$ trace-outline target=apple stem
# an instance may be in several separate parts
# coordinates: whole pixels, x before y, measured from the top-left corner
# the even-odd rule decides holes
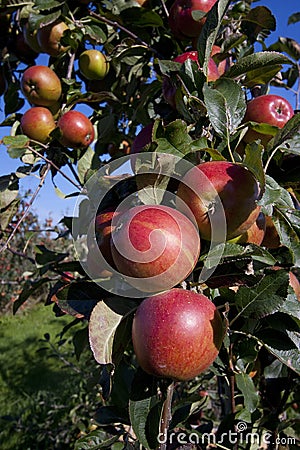
[[[167,446],[167,434],[169,426],[172,416],[171,410],[173,394],[174,390],[174,381],[172,381],[172,382],[167,388],[166,398],[163,405],[160,424],[160,435],[164,437],[164,442],[160,444],[159,449],[160,450],[166,450]]]

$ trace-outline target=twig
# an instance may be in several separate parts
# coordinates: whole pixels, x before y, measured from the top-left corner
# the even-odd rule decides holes
[[[167,8],[164,0],[161,0],[161,3],[163,8],[167,18],[168,16],[169,18],[169,12]]]
[[[105,23],[113,27],[114,28],[118,28],[125,32],[129,36],[141,44],[160,57],[160,56],[157,50],[150,46],[138,36],[119,23],[111,20],[94,12],[95,11],[90,11],[90,15],[96,18],[100,21]]]
[[[34,201],[43,185],[45,181],[46,177],[50,170],[51,166],[49,163],[48,163],[40,179],[40,180],[39,184],[31,198],[28,204],[17,223],[15,227],[9,236],[5,244],[0,248],[0,252],[1,252],[7,249],[10,242],[13,238],[17,231],[20,225],[25,218],[29,212],[32,206]]]
[[[15,255],[26,259],[32,263],[35,264],[35,260],[31,257],[26,254],[27,253],[21,252],[20,252],[11,248],[9,245],[7,248],[7,250],[10,252]]]
[[[81,191],[82,190],[82,186],[78,184],[77,184],[67,175],[54,163],[46,157],[44,156],[36,150],[31,147],[28,148],[31,150],[31,151],[53,167],[56,170],[66,179],[74,186]]]
[[[166,450],[167,446],[167,435],[169,426],[172,416],[171,412],[172,400],[174,389],[174,380],[167,388],[167,395],[163,405],[160,427],[160,434],[163,438],[163,443],[160,444],[159,449],[160,450]]]

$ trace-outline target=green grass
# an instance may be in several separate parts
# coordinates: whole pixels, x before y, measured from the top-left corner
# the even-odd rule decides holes
[[[33,450],[62,449],[73,448],[70,443],[80,425],[70,426],[68,431],[65,430],[68,425],[80,420],[78,416],[80,409],[84,410],[82,399],[84,389],[81,384],[82,375],[63,363],[44,340],[45,333],[49,333],[51,343],[57,343],[59,334],[65,325],[71,322],[73,318],[69,316],[55,317],[51,308],[40,305],[13,316],[11,315],[0,316],[0,450]],[[74,356],[73,344],[71,338],[60,348],[67,360],[79,367]],[[77,413],[72,412],[74,407],[78,407]],[[82,411],[83,417],[87,411]]]

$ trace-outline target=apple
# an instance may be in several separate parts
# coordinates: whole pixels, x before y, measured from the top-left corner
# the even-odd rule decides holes
[[[176,86],[173,85],[171,80],[169,77],[165,76],[163,79],[162,91],[165,99],[175,110],[176,108],[176,102],[175,98],[176,92]],[[198,62],[198,51],[189,51],[175,57],[173,62],[177,62],[182,64],[189,59],[198,63],[199,70],[201,70],[200,66]],[[220,76],[217,65],[211,57],[208,64],[207,82],[216,81]]]
[[[23,94],[31,104],[42,106],[50,106],[55,104],[61,97],[62,89],[60,80],[54,71],[46,66],[40,65],[36,65],[27,68],[24,72],[21,81],[21,89]]]
[[[137,309],[133,319],[132,332],[132,341],[137,360],[144,371],[157,377],[168,378],[179,381],[188,381],[203,372],[211,365],[218,355],[224,335],[224,329],[221,317],[215,306],[205,295],[182,289],[175,288],[168,291],[144,299]]]
[[[245,233],[230,240],[228,241],[231,243],[241,244],[248,243],[252,243],[257,245],[261,245],[265,235],[266,225],[266,220],[265,215],[261,212],[260,212],[256,220]]]
[[[81,73],[86,79],[91,80],[102,80],[106,76],[108,72],[110,67],[105,55],[101,52],[97,50],[93,49],[88,49],[90,50],[86,50],[80,54],[78,62],[79,64],[79,69]]]
[[[49,139],[50,132],[55,129],[56,125],[52,114],[47,108],[43,107],[36,106],[29,109],[25,112],[21,118],[20,124],[22,132],[26,135],[31,139],[42,143],[46,143]]]
[[[59,119],[57,123],[61,133],[60,143],[65,146],[73,148],[84,148],[91,144],[94,139],[95,135],[93,125],[89,118],[82,113],[74,110],[70,110],[62,115]]]
[[[259,123],[263,123],[274,126],[282,129],[289,119],[294,115],[294,111],[290,103],[284,98],[278,95],[272,94],[266,94],[254,98],[248,102],[245,116],[243,121],[246,122],[251,121]],[[261,139],[262,144],[266,145],[273,135],[264,134],[254,131],[256,130],[249,129],[243,139],[246,143],[250,143],[257,139]]]
[[[194,20],[192,16],[192,12],[195,11],[200,10],[205,12],[209,12],[217,0],[175,0],[170,9],[169,22],[169,26],[175,37],[182,40],[194,37],[199,36],[200,33],[205,22],[205,17],[198,21]]]
[[[273,249],[277,248],[281,246],[280,238],[271,216],[266,216],[266,227],[265,234],[263,240],[261,244],[264,247],[268,248]]]
[[[38,44],[43,52],[48,54],[51,56],[56,57],[67,50],[69,48],[63,46],[60,41],[65,31],[69,29],[66,23],[60,20],[54,22],[39,28],[37,34],[37,38]]]
[[[214,224],[217,228],[212,231],[217,234],[222,233],[224,224],[224,215],[222,215],[222,206],[223,206],[227,227],[226,234],[228,240],[245,233],[256,220],[260,212],[260,208],[256,203],[259,197],[260,191],[258,183],[254,176],[251,172],[241,165],[225,161],[209,161],[198,165],[189,170],[184,176],[178,187],[176,204],[178,209],[187,212],[186,205],[194,215],[199,228],[200,236],[204,239],[209,241],[212,237],[212,233],[209,215],[211,214]],[[189,186],[193,187],[193,191]],[[217,203],[221,201],[221,205]]]
[[[42,52],[42,50],[38,43],[37,36],[37,30],[30,30],[28,21],[23,26],[22,28],[24,39],[27,44],[32,50],[38,54]]]
[[[113,259],[117,268],[125,277],[129,284],[145,292],[158,292],[173,287],[184,280],[193,270],[198,260],[200,249],[200,239],[195,225],[185,216],[180,212],[172,208],[161,205],[141,205],[136,206],[121,214],[116,223],[111,242]]]
[[[289,272],[289,283],[290,285],[293,289],[299,302],[300,302],[300,283],[298,279],[294,273],[290,271]]]
[[[229,59],[225,59],[217,63],[217,64],[219,75],[219,76],[223,75],[226,71],[227,69],[227,65],[229,65]],[[221,53],[221,49],[219,46],[215,45],[213,45],[212,49],[211,56],[217,55]]]

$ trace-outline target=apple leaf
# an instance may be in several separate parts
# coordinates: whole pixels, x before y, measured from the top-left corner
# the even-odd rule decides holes
[[[19,135],[17,136],[7,136],[3,137],[2,141],[4,145],[8,146],[8,147],[13,149],[17,149],[19,155],[14,157],[20,157],[28,145],[29,141],[28,137],[24,135]]]
[[[222,138],[227,140],[230,134],[234,133],[244,117],[246,109],[246,103],[244,93],[241,87],[233,81],[228,79],[222,79],[216,83],[215,88],[210,87],[208,84],[205,84],[203,89],[204,99],[210,120],[214,129]]]
[[[259,182],[261,191],[261,195],[263,194],[265,187],[265,175],[263,166],[262,162],[263,146],[255,142],[250,143],[252,144],[247,144],[245,148],[245,156],[243,160],[243,164],[253,173],[255,177]]]
[[[266,182],[264,194],[258,203],[263,207],[263,211],[268,215],[272,215],[273,206],[275,205],[280,206],[288,210],[290,209],[293,210],[294,206],[292,199],[288,191],[282,187],[270,176],[266,174]]]
[[[154,447],[149,444],[149,438],[147,435],[147,429],[146,424],[151,411],[158,403],[158,399],[157,395],[153,395],[153,396],[145,398],[134,400],[131,399],[129,402],[129,414],[131,423],[133,430],[139,441],[141,445],[145,448],[150,449]],[[152,428],[151,433],[156,432]],[[158,430],[157,428],[156,437],[158,434]]]
[[[102,365],[112,363],[112,354],[114,337],[118,326],[122,320],[123,316],[115,312],[102,301],[99,301],[93,309],[89,321],[89,341],[95,360]]]
[[[270,46],[268,50],[283,52],[287,54],[293,59],[297,62],[300,58],[300,44],[295,40],[291,38],[281,37],[279,37],[278,41]]]
[[[105,449],[110,448],[114,448],[113,444],[119,440],[120,436],[117,434],[107,439],[107,434],[105,431],[97,429],[80,438],[76,440],[74,450],[98,450],[103,448]]]
[[[284,126],[282,129],[280,129],[273,139],[268,143],[267,150],[269,151],[279,146],[285,142],[286,141],[293,138],[293,137],[298,135],[300,131],[300,114],[295,114]]]
[[[101,164],[99,158],[91,147],[88,147],[87,149],[78,161],[78,176],[81,183],[84,184],[101,166]]]
[[[252,318],[259,319],[271,314],[272,314],[280,309],[286,298],[289,281],[288,273],[283,269],[272,274],[264,276],[262,280],[255,286],[251,288],[242,286],[238,291],[235,297],[235,303],[239,313],[233,320],[234,321],[240,316],[241,316],[247,319]]]
[[[249,70],[246,75],[244,83],[248,88],[253,87],[260,84],[266,84],[271,81],[278,72],[282,69],[282,65],[276,64],[275,65],[271,65],[267,67],[261,67],[254,70]]]
[[[177,119],[163,127],[159,125],[156,131],[154,127],[154,133],[153,140],[158,143],[158,148],[157,146],[156,151],[160,153],[164,153],[167,148],[170,150],[165,152],[181,156],[185,155],[190,152],[190,146],[192,139],[188,133],[187,124],[183,120]],[[167,146],[164,142],[165,139],[167,142]]]
[[[254,412],[258,405],[259,399],[259,395],[254,385],[252,378],[246,373],[236,373],[235,376],[237,387],[242,393],[243,395],[244,405],[246,409],[252,413],[253,412]]]
[[[200,66],[203,67],[204,74],[207,76],[208,70],[208,63],[211,56],[212,48],[218,34],[220,28],[222,24],[222,21],[231,1],[229,0],[220,0],[214,4],[214,5],[207,14],[205,22],[197,42],[197,47]]]
[[[91,283],[85,282],[80,282],[76,283],[70,283],[59,288],[52,299],[55,301],[60,309],[67,314],[80,318],[89,318],[92,310],[99,300],[99,297],[101,297],[101,292],[98,288],[98,286]]]
[[[250,71],[258,69],[265,69],[270,66],[286,64],[291,64],[291,60],[283,54],[276,52],[264,51],[266,52],[259,52],[245,56],[239,59],[239,61],[230,68],[225,74],[226,78],[235,78],[239,76],[243,75]]]
[[[300,21],[300,12],[296,12],[298,13],[295,13],[290,16],[289,17],[288,21],[288,25],[296,23]]]
[[[280,239],[281,244],[285,245],[289,250],[292,257],[293,263],[296,267],[300,265],[300,240],[297,233],[294,229],[288,217],[284,208],[280,208],[276,207],[273,212],[272,218]]]
[[[276,31],[276,20],[274,16],[268,8],[264,6],[259,6],[250,10],[246,17],[242,20],[241,27],[241,31],[248,36],[251,43],[254,43],[259,35],[262,34],[266,38],[270,33],[270,31]]]
[[[0,207],[0,226],[0,230],[2,231],[6,230],[7,226],[9,225],[10,221],[17,211],[20,203],[20,200],[16,198],[16,199],[12,200],[8,205],[3,208]],[[0,206],[3,202],[2,196],[2,192],[0,192]]]
[[[0,212],[1,214],[8,205],[9,205],[17,198],[18,194],[19,185],[19,181],[15,174],[11,173],[10,175],[5,175],[0,177]]]
[[[37,280],[28,280],[23,284],[23,288],[18,298],[14,301],[13,306],[13,312],[15,315],[18,310],[26,301],[31,295],[35,293],[37,289],[39,289],[42,285],[51,281],[53,281],[49,278],[40,278]]]
[[[159,27],[163,26],[163,21],[159,14],[153,10],[144,8],[135,7],[133,8],[129,8],[125,9],[121,12],[121,16],[124,21],[128,22],[132,26],[144,28],[145,27]]]

